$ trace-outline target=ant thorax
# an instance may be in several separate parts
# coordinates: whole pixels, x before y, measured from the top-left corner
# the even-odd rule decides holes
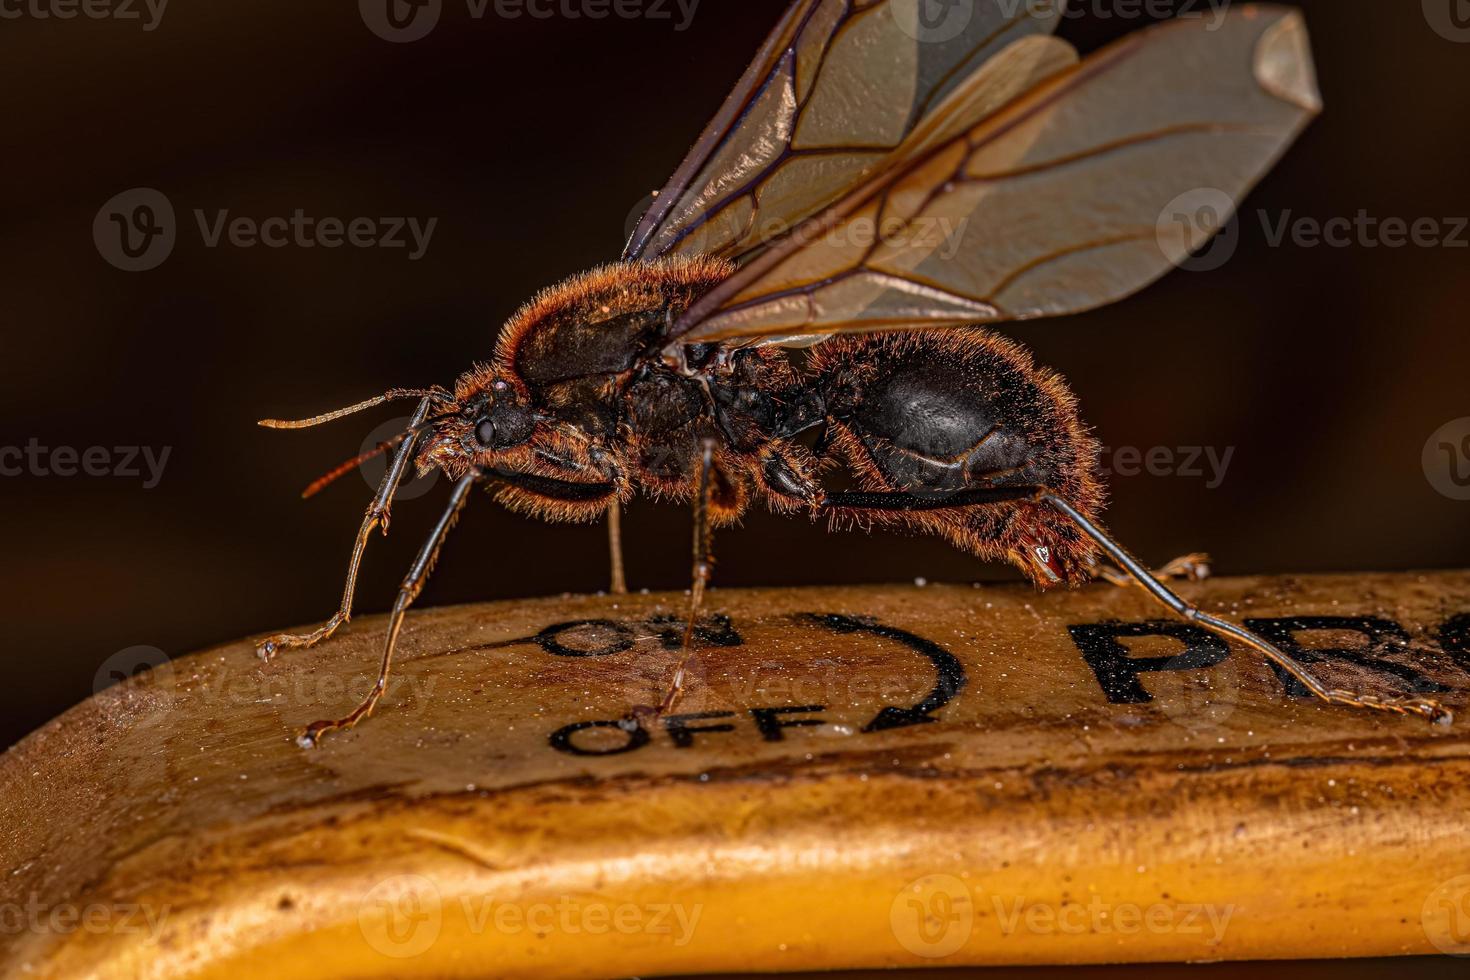
[[[438,467],[455,479],[474,469],[514,471],[547,479],[611,487],[614,497],[625,498],[636,491],[685,500],[692,492],[703,439],[719,440],[718,484],[712,507],[721,518],[736,516],[746,505],[766,446],[779,422],[776,396],[798,387],[802,381],[780,352],[762,347],[730,352],[707,344],[692,348],[677,371],[662,354],[669,325],[706,291],[731,273],[731,265],[707,256],[604,266],[542,292],[512,317],[502,330],[493,361],[468,371],[455,386],[453,406],[437,419],[416,460],[421,468]],[[606,501],[549,503],[513,488],[500,491],[503,503],[551,519],[598,519],[605,511]]]

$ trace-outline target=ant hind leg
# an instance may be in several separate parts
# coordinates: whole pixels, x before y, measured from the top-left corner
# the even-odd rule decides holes
[[[1265,638],[1241,626],[1207,613],[1177,595],[1119,544],[1073,506],[1044,487],[1020,486],[1012,487],[979,487],[942,494],[919,495],[905,492],[839,493],[826,496],[820,508],[827,509],[916,512],[988,505],[1024,499],[1045,503],[1065,516],[1098,545],[1130,580],[1180,617],[1226,639],[1246,644],[1291,675],[1318,699],[1328,703],[1423,717],[1437,724],[1448,725],[1454,720],[1452,712],[1433,699],[1418,697],[1386,697],[1329,688],[1307,671],[1305,667]]]
[[[669,685],[658,707],[653,711],[654,717],[663,717],[671,713],[684,691],[689,663],[693,655],[694,630],[698,624],[713,566],[710,510],[714,476],[715,439],[705,437],[700,447],[699,474],[693,510],[692,568],[689,611],[682,637],[679,660],[670,678]],[[635,715],[648,713],[646,709],[635,709]]]
[[[1421,716],[1438,725],[1449,725],[1453,720],[1453,713],[1435,700],[1421,697],[1383,697],[1328,687],[1307,671],[1305,667],[1265,638],[1245,628],[1207,613],[1178,596],[1119,544],[1066,501],[1044,490],[1037,497],[1067,517],[1105,551],[1133,582],[1179,616],[1225,638],[1246,644],[1283,669],[1320,700],[1329,703],[1401,714]]]

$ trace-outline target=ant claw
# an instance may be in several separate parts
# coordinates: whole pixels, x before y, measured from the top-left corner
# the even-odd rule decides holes
[[[337,727],[336,723],[323,721],[313,723],[299,733],[295,739],[296,746],[304,750],[310,750],[316,748],[320,743],[323,736]]]
[[[625,717],[618,722],[619,727],[625,731],[630,732],[649,729],[662,715],[660,709],[650,705],[636,705],[631,708]]]

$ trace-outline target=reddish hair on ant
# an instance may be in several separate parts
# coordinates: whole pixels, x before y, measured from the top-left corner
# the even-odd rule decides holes
[[[1199,192],[1237,204],[1321,108],[1305,25],[1294,11],[1235,4],[1217,25],[1182,19],[1141,31],[1085,59],[1052,35],[1064,7],[980,0],[958,36],[931,36],[909,6],[877,0],[861,6],[796,0],[712,122],[636,227],[621,259],[542,292],[504,325],[490,360],[467,371],[452,388],[403,389],[301,422],[262,422],[277,429],[315,426],[401,398],[419,402],[403,433],[314,483],[310,493],[377,452],[396,451],[357,535],[339,611],[314,632],[263,639],[261,656],[324,641],[350,618],[358,569],[372,529],[387,526],[391,501],[409,466],[440,470],[455,481],[447,508],[402,582],[389,621],[377,682],[348,716],[313,723],[297,739],[305,748],[369,715],[384,692],[398,634],[472,488],[484,484],[505,507],[551,521],[610,520],[615,590],[622,587],[618,508],[638,492],[691,504],[694,518],[692,589],[683,653],[661,705],[639,710],[669,711],[679,696],[710,573],[711,532],[759,502],[780,513],[826,517],[833,525],[927,530],[981,559],[1011,562],[1041,589],[1103,580],[1140,587],[1179,616],[1258,651],[1324,701],[1450,721],[1437,701],[1330,689],[1267,639],[1187,603],[1163,580],[1204,571],[1198,555],[1150,572],[1102,529],[1098,450],[1063,379],[984,325],[1080,312],[1124,298],[1163,276],[1228,220],[1176,220]],[[828,491],[821,475],[845,469],[853,490]]]

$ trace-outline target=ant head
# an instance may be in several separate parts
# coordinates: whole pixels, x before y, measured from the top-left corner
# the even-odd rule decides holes
[[[488,368],[478,368],[464,376],[456,387],[454,399],[444,404],[430,420],[430,433],[425,439],[417,461],[421,470],[436,465],[457,476],[473,465],[491,466],[505,453],[531,441],[541,419],[533,410],[524,384],[509,372]]]

